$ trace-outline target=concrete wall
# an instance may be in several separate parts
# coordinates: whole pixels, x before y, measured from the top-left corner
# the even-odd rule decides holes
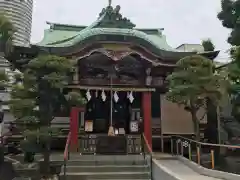
[[[165,94],[161,94],[161,115],[162,133],[165,134],[185,134],[183,135],[190,134],[194,134],[193,124],[191,116],[191,114],[185,110],[184,111],[184,106],[179,106],[178,104],[174,103],[171,102],[166,99]],[[202,117],[205,113],[205,111],[203,108],[199,110],[197,114],[198,117]],[[207,116],[204,116],[200,123],[207,123]]]

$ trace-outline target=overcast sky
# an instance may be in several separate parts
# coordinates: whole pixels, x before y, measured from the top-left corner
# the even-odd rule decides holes
[[[202,39],[211,38],[216,46],[218,50],[226,51],[229,47],[226,41],[229,31],[222,26],[220,21],[216,18],[217,14],[220,10],[220,0],[112,0],[113,6],[120,5],[122,15],[128,18],[138,26],[136,27],[147,28],[164,28],[164,33],[167,37],[167,41],[172,47],[176,47],[181,44],[186,43],[200,43]],[[44,30],[47,28],[46,21],[68,24],[83,25],[88,25],[95,21],[103,7],[107,6],[109,0],[34,0],[33,24],[32,33],[32,43],[38,42],[42,39]],[[228,54],[221,53],[219,59],[223,61]]]

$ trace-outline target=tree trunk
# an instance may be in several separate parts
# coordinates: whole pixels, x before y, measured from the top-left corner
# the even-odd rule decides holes
[[[4,161],[4,144],[3,139],[4,141],[3,135],[4,119],[4,111],[2,107],[2,101],[0,100],[1,101],[0,104],[0,163],[3,163]]]
[[[44,170],[45,175],[50,175],[50,150],[49,146],[50,148],[49,141],[46,141],[44,145],[44,151],[43,156],[44,154],[44,160],[45,172]]]
[[[195,134],[195,139],[198,141],[200,141],[200,135],[199,122],[197,116],[197,111],[193,108],[191,111],[192,120],[193,124],[194,128],[193,126]]]
[[[48,97],[44,92],[40,97],[39,109],[40,113],[40,120],[41,128],[49,128],[51,122],[52,116],[51,101],[50,103]],[[47,178],[50,174],[50,138],[49,136],[51,135],[46,135],[44,139],[43,145],[43,149],[44,165],[43,173]]]
[[[4,56],[5,51],[5,47],[6,43],[3,39],[0,39],[0,55],[3,56]]]

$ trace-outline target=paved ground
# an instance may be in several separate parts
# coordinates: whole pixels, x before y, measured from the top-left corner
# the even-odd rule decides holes
[[[220,179],[204,176],[197,173],[179,161],[177,160],[166,160],[163,159],[159,160],[154,160],[154,161],[161,169],[162,170],[169,174],[173,177],[173,180],[175,179],[176,180],[223,180],[221,179]]]

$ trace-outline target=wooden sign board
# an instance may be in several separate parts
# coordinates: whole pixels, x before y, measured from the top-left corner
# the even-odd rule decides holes
[[[138,121],[131,121],[130,124],[130,128],[131,132],[138,132],[139,128],[138,125]]]
[[[91,120],[86,120],[85,123],[85,132],[92,132],[93,130],[93,121]]]

